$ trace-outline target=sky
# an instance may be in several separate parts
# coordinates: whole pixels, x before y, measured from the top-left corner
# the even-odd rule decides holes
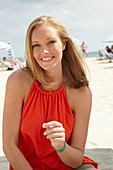
[[[25,41],[26,32],[29,25],[34,19],[42,15],[47,15],[55,17],[58,20],[67,28],[69,34],[73,37],[85,42],[87,45],[87,50],[88,52],[92,52],[97,51],[107,45],[106,43],[102,43],[102,41],[111,35],[113,35],[113,0],[0,0],[0,41],[9,42],[13,45],[12,46],[14,53],[16,57],[24,57]]]

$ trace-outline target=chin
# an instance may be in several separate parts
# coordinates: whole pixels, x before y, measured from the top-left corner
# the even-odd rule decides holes
[[[43,67],[41,68],[45,71],[49,71],[54,68],[47,68]]]
[[[50,71],[51,69],[55,69],[56,65],[55,63],[54,65],[48,66],[41,66],[42,69],[46,71]]]

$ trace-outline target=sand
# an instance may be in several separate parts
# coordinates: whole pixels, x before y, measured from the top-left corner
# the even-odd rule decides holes
[[[91,75],[90,86],[90,87],[92,91],[92,109],[89,127],[89,131],[87,141],[86,148],[109,148],[113,148],[113,89],[113,62],[111,63],[110,64],[108,60],[101,60],[99,61],[95,58],[91,58],[93,59],[88,58],[86,61],[90,70]]]
[[[87,149],[100,148],[113,148],[113,62],[109,63],[109,61],[107,60],[98,60],[95,58],[87,58],[85,59],[88,65],[90,72],[91,76],[90,81],[90,86],[92,93],[92,110],[90,119],[88,135],[87,139],[86,146]],[[8,77],[13,71],[0,70],[0,156],[4,156],[4,154],[2,148],[2,124],[3,106],[5,93],[5,89],[6,83]]]

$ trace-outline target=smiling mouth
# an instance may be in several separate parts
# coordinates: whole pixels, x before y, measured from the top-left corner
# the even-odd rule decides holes
[[[43,58],[40,60],[44,61],[48,61],[54,58],[54,56],[47,58]]]

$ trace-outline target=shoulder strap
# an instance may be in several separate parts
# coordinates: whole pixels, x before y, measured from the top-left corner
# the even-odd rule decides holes
[[[33,79],[35,82],[36,79],[34,75],[33,74]]]

